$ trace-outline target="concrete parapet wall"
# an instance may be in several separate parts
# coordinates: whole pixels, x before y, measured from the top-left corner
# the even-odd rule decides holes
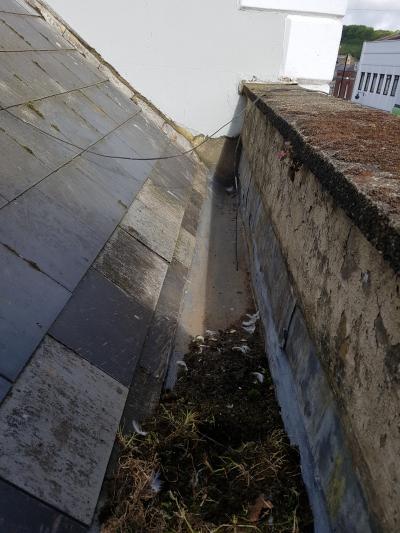
[[[300,88],[270,87],[246,90],[249,101],[242,137],[243,146],[240,167],[242,214],[246,225],[251,257],[253,282],[266,332],[266,344],[285,420],[291,437],[299,446],[302,456],[304,474],[316,516],[317,531],[398,531],[400,527],[399,463],[400,445],[400,312],[399,278],[396,272],[397,247],[396,243],[397,217],[393,196],[381,194],[381,202],[377,200],[381,175],[383,192],[388,180],[398,180],[398,166],[380,168],[379,158],[374,157],[373,189],[363,185],[346,175],[348,168],[357,176],[355,168],[359,161],[343,161],[340,150],[352,150],[352,141],[333,152],[326,137],[323,146],[317,147],[305,134],[305,126],[300,115],[317,114],[320,121],[331,120],[332,142],[337,128],[342,128],[346,113],[355,112],[359,121],[369,119],[360,108],[346,104],[335,110],[337,121],[336,127],[329,97],[312,95]],[[370,217],[376,207],[376,225],[388,229],[374,236],[366,229],[373,226],[374,219],[362,220],[368,213]],[[351,203],[346,204],[346,195],[334,192],[346,187],[355,189]],[[332,168],[332,180],[328,183],[323,163]],[[385,236],[392,234],[390,252],[385,243]],[[371,172],[368,160],[363,174]]]

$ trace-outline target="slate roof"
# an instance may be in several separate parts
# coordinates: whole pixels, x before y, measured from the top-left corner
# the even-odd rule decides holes
[[[180,154],[183,150],[174,140],[179,137],[160,117],[149,113],[148,105],[116,80],[113,72],[97,60],[89,50],[62,36],[62,25],[52,26],[29,5],[17,0],[0,0],[0,402],[0,531],[85,531],[91,522],[121,416],[138,373],[156,388],[161,386],[178,317],[180,299],[193,252],[197,222],[203,198],[206,173],[192,155],[161,161],[137,161],[99,157],[96,153],[137,158]],[[135,401],[130,401],[125,420],[135,416]]]

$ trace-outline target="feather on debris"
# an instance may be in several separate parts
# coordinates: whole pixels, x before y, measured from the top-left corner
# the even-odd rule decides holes
[[[142,430],[142,429],[140,425],[136,420],[132,420],[132,427],[133,425],[134,432],[141,436],[146,436],[148,433]]]
[[[260,317],[259,312],[258,310],[254,315],[247,314],[248,320],[243,321],[242,325],[243,331],[244,329],[247,333],[252,334],[254,333],[256,324]]]
[[[251,350],[249,346],[245,345],[241,346],[234,346],[232,349],[232,351],[237,351],[243,353],[241,354],[246,354],[250,352]]]
[[[157,494],[161,491],[163,483],[160,477],[160,472],[155,472],[152,477],[152,478],[150,482],[150,487],[153,492]]]

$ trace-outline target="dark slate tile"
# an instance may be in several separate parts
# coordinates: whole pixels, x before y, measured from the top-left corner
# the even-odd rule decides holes
[[[44,135],[30,126],[22,122],[15,116],[10,113],[1,113],[1,126],[10,137],[22,146],[25,146],[33,152],[38,159],[52,170],[54,170],[72,159],[75,155],[79,153],[79,150],[71,147],[61,142]],[[59,137],[64,138],[62,134],[56,129],[56,125],[51,123],[50,126],[52,133]]]
[[[74,288],[87,270],[103,246],[105,241],[61,205],[34,188],[6,206],[0,210],[0,243],[9,247],[22,257],[31,262],[39,269],[70,290]]]
[[[50,330],[51,335],[121,383],[128,386],[131,380],[151,318],[152,311],[140,304],[133,298],[127,296],[124,292],[98,272],[91,269],[76,289],[70,301]]]
[[[11,387],[11,382],[5,379],[0,376],[0,403],[5,398],[9,391]]]
[[[79,523],[20,490],[0,479],[0,530],[5,533],[74,533],[86,533],[88,529]]]
[[[19,144],[5,133],[0,131],[0,151],[2,159],[2,170],[0,176],[0,194],[9,200],[13,199],[20,194],[50,173],[51,170],[42,163],[35,156],[34,152],[28,147]]]
[[[64,96],[57,96],[11,109],[13,114],[41,129],[57,137],[68,141],[82,148],[87,148],[100,139],[104,134],[99,130],[72,108],[71,101],[76,100],[72,97],[68,99]],[[32,129],[26,124],[24,124],[25,129]],[[40,134],[42,138],[44,134]]]
[[[0,374],[11,381],[15,380],[19,373],[30,357],[38,344],[69,298],[70,293],[26,262],[4,247],[0,245],[0,266],[1,270],[0,287]]]
[[[110,158],[105,158],[99,157],[94,154],[85,152],[79,159],[79,168],[95,181],[103,186],[107,191],[118,199],[127,207],[132,203],[133,199],[138,192],[149,175],[150,169],[142,163],[123,161]],[[111,135],[97,143],[93,150],[99,153],[114,155],[121,155],[127,154],[126,145],[116,137]]]
[[[82,172],[80,168],[80,157],[54,173],[36,187],[37,189],[71,212],[76,219],[93,229],[101,241],[105,242],[109,237],[127,210],[114,196],[109,194],[109,190]]]
[[[125,135],[122,135],[119,128],[105,139],[107,142],[107,149],[105,149],[105,141],[98,142],[92,150],[99,153],[110,154],[117,156],[137,158],[141,156],[136,152],[134,147],[129,145]],[[85,158],[96,159],[103,165],[114,161],[114,164],[119,168],[123,168],[125,172],[132,176],[138,181],[142,183],[149,177],[155,164],[155,162],[129,160],[118,160],[108,159],[89,154],[85,154]]]

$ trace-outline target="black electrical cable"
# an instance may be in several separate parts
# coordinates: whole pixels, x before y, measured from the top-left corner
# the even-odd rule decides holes
[[[55,49],[30,49],[10,50],[4,50],[0,49],[0,53],[18,53],[37,52],[51,52],[72,51],[77,51],[77,49],[75,48],[57,48]]]
[[[33,99],[27,102],[13,104],[5,107],[0,107],[0,111],[6,111],[13,108],[45,100],[49,98],[65,95],[73,92],[88,89],[97,86],[110,81],[109,79],[105,79],[96,83],[80,87],[69,89],[69,90],[40,97]]]
[[[38,18],[43,18],[39,15],[33,14],[31,13],[13,12],[2,10],[0,10],[0,13],[3,14],[15,15],[20,16],[24,16]]]
[[[179,154],[155,157],[139,157],[119,156],[108,154],[103,154],[80,146],[56,136],[44,130],[14,114],[8,109],[0,109],[0,111],[5,111],[18,120],[25,124],[30,126],[42,134],[60,142],[85,152],[85,153],[89,153],[99,157],[118,160],[137,161],[148,161],[169,160],[185,156],[193,152],[210,140],[223,129],[234,121],[246,111],[246,106],[244,109],[238,113],[230,120],[224,124],[211,134],[206,136],[204,140],[194,147]],[[261,99],[262,95],[261,95],[255,99],[253,103],[254,105]],[[30,103],[28,101],[25,105]]]

